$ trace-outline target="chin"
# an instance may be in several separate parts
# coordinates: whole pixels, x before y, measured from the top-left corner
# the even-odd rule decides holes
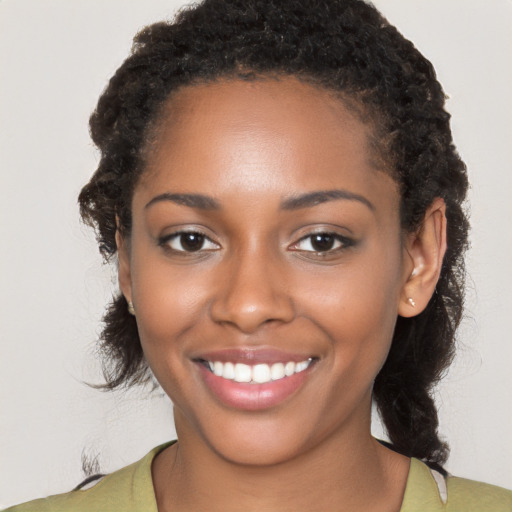
[[[230,463],[243,466],[270,466],[284,463],[304,453],[315,440],[308,439],[306,432],[311,431],[302,423],[303,428],[299,428],[296,419],[287,421],[276,411],[269,411],[265,413],[248,412],[244,414],[223,415],[213,411],[205,417],[203,422],[198,418],[192,421],[194,427],[180,412],[175,411],[176,428],[179,440],[183,439],[195,445],[200,444],[204,446],[217,456]],[[210,419],[216,416],[215,421]]]
[[[281,436],[273,436],[261,435],[250,438],[243,436],[219,439],[212,439],[208,440],[212,449],[222,458],[228,462],[242,466],[246,466],[265,467],[282,464],[295,458],[305,451],[302,440],[295,439],[288,437],[284,440]]]

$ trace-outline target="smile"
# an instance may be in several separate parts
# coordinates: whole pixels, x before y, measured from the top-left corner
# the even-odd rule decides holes
[[[263,363],[252,365],[241,363],[237,363],[217,361],[204,361],[205,366],[216,376],[239,383],[262,384],[283,379],[304,371],[313,363],[313,357],[306,360],[297,362],[292,361],[269,364]]]
[[[225,405],[232,408],[250,411],[264,410],[278,406],[292,397],[308,382],[316,365],[319,361],[320,357],[295,354],[269,348],[256,350],[238,349],[226,349],[196,356],[192,360],[209,392]]]

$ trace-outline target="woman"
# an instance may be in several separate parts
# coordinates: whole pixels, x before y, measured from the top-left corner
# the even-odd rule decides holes
[[[120,293],[107,313],[102,337],[109,388],[148,381],[151,371],[174,403],[178,442],[152,451],[141,463],[104,478],[90,488],[30,505],[26,510],[194,510],[285,509],[302,510],[510,510],[511,494],[493,487],[442,476],[448,448],[437,436],[437,415],[430,391],[452,358],[454,333],[461,315],[467,224],[461,205],[468,185],[464,166],[453,148],[443,93],[430,64],[372,8],[360,1],[332,2],[320,7],[314,2],[209,2],[181,14],[174,25],[157,24],[139,33],[134,51],[111,81],[91,119],[91,134],[102,155],[98,170],[79,197],[84,219],[97,228],[100,248],[106,258],[118,254]],[[369,435],[372,398],[383,417],[392,445],[385,447]]]

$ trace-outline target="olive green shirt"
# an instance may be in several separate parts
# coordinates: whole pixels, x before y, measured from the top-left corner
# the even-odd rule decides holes
[[[155,456],[170,444],[168,443],[154,449],[139,461],[120,470],[108,475],[89,488],[36,500],[10,508],[3,512],[158,512],[151,475],[151,465]],[[438,474],[439,485],[430,469],[422,461],[412,458],[403,502],[399,512],[512,512],[512,492],[499,487],[455,477],[448,477],[445,482]],[[445,490],[447,497],[443,500]]]

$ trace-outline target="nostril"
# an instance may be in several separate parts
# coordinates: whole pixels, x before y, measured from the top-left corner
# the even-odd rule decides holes
[[[255,261],[253,256],[249,262],[246,254],[236,261],[236,265],[231,265],[224,275],[229,275],[229,279],[223,281],[217,290],[215,298],[212,302],[210,312],[212,320],[218,323],[232,324],[245,333],[252,333],[260,327],[275,322],[290,322],[294,316],[294,309],[291,299],[284,287],[280,286],[279,276],[283,277],[282,272],[272,266],[269,258],[262,258]]]

